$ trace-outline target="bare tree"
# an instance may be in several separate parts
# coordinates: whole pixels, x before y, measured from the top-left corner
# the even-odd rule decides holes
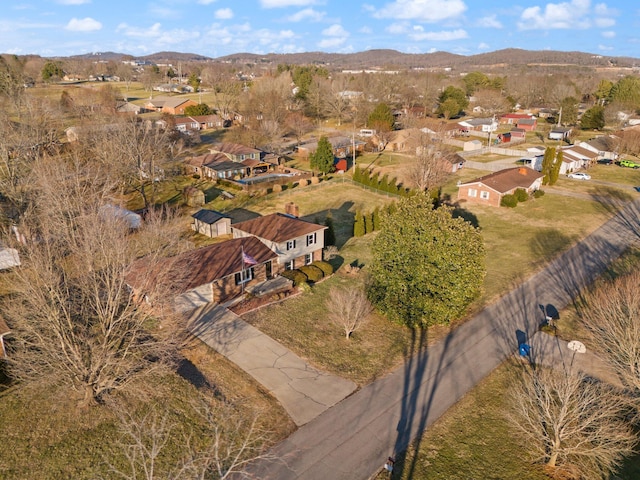
[[[286,121],[286,125],[291,133],[295,136],[297,143],[299,144],[303,136],[312,131],[313,127],[312,123],[303,113],[299,111],[295,111],[288,114]]]
[[[108,461],[112,471],[123,478],[132,480],[140,478],[145,480],[164,479],[177,479],[202,480],[209,479],[224,480],[245,472],[247,465],[254,460],[270,458],[263,450],[268,442],[268,435],[258,427],[257,416],[244,413],[234,405],[216,400],[212,396],[212,400],[203,400],[196,405],[194,415],[205,427],[197,432],[188,426],[176,422],[166,410],[161,415],[157,406],[145,413],[137,415],[125,414],[120,415],[120,427],[122,438],[116,447],[123,452],[127,460],[127,468],[118,468]],[[182,457],[175,459],[166,458],[170,455],[167,447],[170,442],[179,444]]]
[[[634,271],[613,281],[601,285],[588,295],[586,305],[581,311],[581,319],[583,324],[591,334],[593,346],[611,366],[627,388],[632,390],[638,399],[640,394],[640,298],[638,294],[638,283],[640,279],[640,273]]]
[[[372,310],[371,304],[367,298],[366,294],[363,289],[352,287],[334,287],[330,291],[327,303],[327,307],[329,316],[334,323],[344,329],[346,339],[350,338],[352,333],[362,327],[366,322]]]
[[[531,449],[532,460],[543,462],[551,475],[560,478],[580,479],[585,478],[606,478],[618,468],[624,458],[632,453],[636,440],[635,434],[625,418],[628,411],[628,401],[609,386],[588,379],[581,373],[539,368],[522,370],[522,377],[514,381],[511,388],[512,406],[509,417]]]
[[[134,380],[171,364],[182,337],[173,317],[167,316],[168,308],[151,309],[138,302],[132,295],[127,280],[132,263],[136,257],[150,251],[141,249],[147,244],[142,240],[133,242],[132,237],[145,235],[144,226],[133,234],[125,217],[104,208],[113,186],[98,165],[90,171],[57,158],[41,161],[37,173],[33,209],[23,222],[25,228],[38,234],[38,240],[23,249],[23,268],[15,272],[14,297],[4,300],[3,313],[14,334],[9,362],[10,374],[20,380],[31,382],[48,382],[67,386],[79,392],[79,406],[84,407],[100,400],[110,392],[127,388]],[[157,251],[147,257],[149,263],[160,262],[164,247],[156,243]],[[153,297],[170,300],[170,290]],[[156,282],[157,288],[164,288],[169,282]],[[159,323],[163,328],[152,328]]]
[[[418,190],[423,191],[431,189],[442,185],[452,172],[452,157],[455,153],[448,150],[442,149],[441,144],[434,143],[425,135],[414,162],[411,163],[408,168],[408,177]]]

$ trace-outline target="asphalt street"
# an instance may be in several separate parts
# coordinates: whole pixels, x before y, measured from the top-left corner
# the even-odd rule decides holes
[[[410,442],[508,357],[515,353],[520,341],[530,339],[544,319],[541,306],[551,306],[559,311],[566,306],[630,245],[640,240],[640,200],[636,200],[625,207],[610,220],[582,241],[547,265],[543,270],[526,280],[500,299],[454,330],[440,342],[422,351],[416,352],[407,347],[405,364],[390,374],[361,389],[302,427],[270,451],[271,460],[262,460],[252,465],[249,472],[254,478],[278,480],[302,479],[307,480],[365,480],[380,470],[388,456],[406,449]],[[531,356],[540,355],[534,348]]]

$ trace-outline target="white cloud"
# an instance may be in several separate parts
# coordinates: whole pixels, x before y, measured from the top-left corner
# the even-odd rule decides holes
[[[572,0],[569,2],[555,3],[548,3],[543,9],[537,6],[526,8],[521,15],[520,20],[517,24],[519,29],[523,30],[538,29],[546,30],[551,29],[585,29],[591,27],[591,22],[587,16],[590,12],[590,0]]]
[[[428,22],[436,22],[457,17],[463,14],[467,8],[465,4],[462,0],[395,0],[394,2],[387,4],[379,10],[373,13],[373,17],[385,19],[388,18]]]
[[[619,14],[618,10],[611,8],[609,8],[606,4],[602,3],[594,5],[594,11],[595,15],[600,16],[604,16],[608,17],[613,16],[618,16]]]
[[[478,45],[477,49],[480,50],[489,50],[491,48],[489,44],[482,42]]]
[[[317,44],[319,48],[323,49],[334,48],[338,47],[345,43],[346,39],[347,38],[341,37],[343,38],[337,37],[330,37],[332,38],[327,38],[322,40]]]
[[[89,17],[82,19],[72,18],[65,27],[66,30],[80,32],[86,32],[97,31],[102,29],[102,25],[100,22]]]
[[[192,30],[178,29],[163,30],[161,23],[156,23],[148,28],[142,28],[131,26],[125,23],[121,23],[116,29],[116,32],[126,37],[137,38],[144,38],[153,41],[153,48],[158,47],[164,48],[172,44],[176,49],[183,42],[187,43],[184,48],[189,48],[188,42],[192,41],[200,37],[200,33]]]
[[[431,41],[450,41],[464,39],[469,37],[466,31],[462,29],[458,29],[451,31],[429,32],[424,32],[418,31],[409,35],[414,41],[422,41],[426,40]]]
[[[614,31],[603,31],[601,35],[605,38],[613,38],[616,36],[616,32]]]
[[[229,8],[221,8],[223,9],[218,9],[214,14],[215,19],[220,19],[225,20],[233,18],[234,15],[232,10]]]
[[[595,21],[595,25],[600,28],[608,28],[613,27],[616,23],[614,19],[610,18],[596,18]]]
[[[495,28],[499,29],[503,27],[502,23],[497,19],[497,15],[496,14],[481,18],[476,23],[478,27],[489,28]]]
[[[59,0],[56,2],[62,5],[81,5],[91,3],[91,0]]]
[[[358,31],[359,33],[366,34],[371,34],[373,33],[373,29],[370,27],[366,26],[362,26]]]
[[[215,2],[217,0],[198,0],[198,4],[205,5],[209,5]]]
[[[386,27],[385,30],[386,32],[397,35],[405,34],[409,32],[411,27],[410,26],[407,22],[395,22]]]
[[[260,0],[260,3],[263,8],[278,8],[294,6],[301,7],[308,6],[316,4],[316,0]]]
[[[321,12],[317,11],[312,8],[307,8],[302,10],[301,10],[296,13],[289,16],[285,18],[285,20],[291,22],[310,21],[317,22],[322,20],[325,16],[325,12]]]
[[[349,36],[349,32],[348,32],[339,24],[334,24],[327,28],[323,30],[322,29],[322,34],[328,36],[334,37],[341,36],[345,36],[343,37]]]

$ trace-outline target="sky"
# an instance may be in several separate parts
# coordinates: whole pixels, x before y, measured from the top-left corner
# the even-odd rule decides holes
[[[241,52],[260,54],[310,52],[314,51],[350,53],[376,49],[392,49],[407,53],[428,53],[438,51],[469,55],[509,48],[540,50],[580,51],[606,56],[626,56],[640,58],[640,4],[635,0],[613,0],[606,2],[579,0],[548,2],[540,0],[195,0],[2,0],[0,19],[0,53],[35,54],[47,57],[112,51],[138,57],[162,51],[194,53],[214,58]]]

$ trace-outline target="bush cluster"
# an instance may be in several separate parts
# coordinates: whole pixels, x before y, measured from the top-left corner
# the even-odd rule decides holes
[[[384,175],[381,179],[379,172],[371,173],[369,170],[356,167],[353,177],[353,181],[377,190],[384,192],[402,196],[407,196],[411,194],[411,190],[398,183],[396,178],[389,179],[388,175]]]
[[[310,264],[306,265],[300,267],[299,270],[307,277],[307,281],[313,283],[320,281],[324,276],[323,270],[314,265]]]
[[[317,282],[330,275],[334,272],[332,265],[330,263],[323,261],[316,261],[308,265],[305,265],[293,270],[286,270],[281,273],[282,276],[292,281],[295,286],[299,286],[304,284]]]
[[[539,198],[543,196],[544,196],[545,192],[542,190],[535,190],[533,193],[533,197],[535,198]]]
[[[518,204],[518,200],[514,194],[507,194],[502,197],[500,204],[502,206],[511,208],[515,208]]]

